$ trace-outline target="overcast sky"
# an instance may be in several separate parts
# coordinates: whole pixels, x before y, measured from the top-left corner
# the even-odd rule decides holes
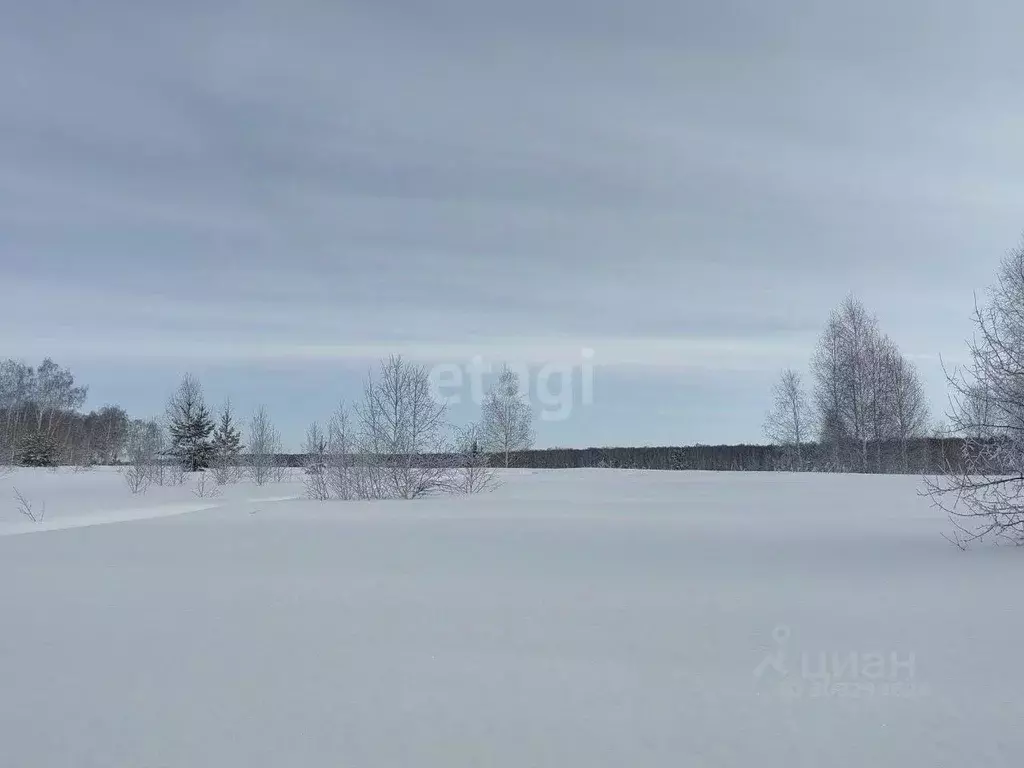
[[[854,290],[925,375],[937,413],[946,405],[938,358],[962,355],[973,299],[1024,230],[1024,6],[1017,2],[732,0],[722,2],[565,0],[381,0],[317,2],[0,2],[0,357],[55,358],[91,387],[91,406],[116,401],[138,416],[157,413],[182,372],[198,374],[214,405],[229,393],[243,411],[265,401],[293,448],[308,421],[326,418],[337,399],[353,395],[371,359],[396,351],[433,363],[463,364],[475,357],[535,366],[578,364],[593,349],[593,403],[581,403],[579,367],[572,414],[537,425],[540,445],[661,444],[758,440],[772,382],[782,366],[804,367],[829,309]],[[473,415],[468,387],[453,419]]]

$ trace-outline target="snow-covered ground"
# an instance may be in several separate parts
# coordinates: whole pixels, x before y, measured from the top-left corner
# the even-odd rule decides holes
[[[1024,679],[1019,656],[1024,630],[1024,551],[981,547],[964,554],[942,540],[945,519],[916,494],[916,478],[592,471],[510,472],[492,495],[411,502],[323,503],[301,500],[302,484],[231,487],[221,499],[197,499],[189,486],[131,496],[116,472],[19,471],[0,480],[0,765],[44,767],[510,766],[1019,766],[1024,752]],[[48,511],[42,525],[20,516],[12,498],[14,487]]]

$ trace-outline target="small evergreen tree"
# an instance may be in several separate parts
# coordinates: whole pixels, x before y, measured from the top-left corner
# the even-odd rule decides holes
[[[221,412],[219,422],[213,434],[212,445],[214,461],[218,467],[227,470],[240,467],[240,459],[243,448],[240,431],[235,425],[230,399],[225,404]]]
[[[28,435],[22,442],[17,460],[20,465],[28,467],[56,467],[59,463],[59,451],[55,439],[46,433],[36,433]]]
[[[180,461],[184,469],[194,472],[208,468],[213,455],[213,446],[209,438],[214,429],[214,423],[204,402],[201,387],[197,380],[190,375],[186,375],[168,404],[167,412],[172,452]]]

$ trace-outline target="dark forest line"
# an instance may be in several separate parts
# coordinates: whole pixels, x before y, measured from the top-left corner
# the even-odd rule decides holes
[[[671,471],[774,471],[838,472],[888,474],[938,474],[960,465],[965,440],[959,438],[928,437],[909,440],[905,446],[897,440],[848,446],[840,453],[831,445],[805,444],[801,465],[795,467],[791,450],[781,446],[747,444],[634,447],[549,448],[514,451],[509,453],[509,467],[521,469],[565,469],[588,468],[664,470]],[[277,460],[293,467],[303,467],[308,458],[305,454],[281,454]],[[434,454],[428,459],[437,462],[449,462],[455,457],[445,454]]]

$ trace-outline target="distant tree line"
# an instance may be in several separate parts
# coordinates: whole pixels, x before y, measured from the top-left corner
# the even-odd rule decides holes
[[[790,451],[784,446],[739,444],[735,445],[710,445],[631,447],[552,448],[510,452],[508,466],[523,469],[560,469],[593,468],[663,470],[771,472],[792,470]],[[881,467],[906,466],[909,473],[922,474],[939,472],[951,465],[959,465],[964,438],[934,436],[871,446],[871,455],[878,458]],[[833,447],[816,443],[806,443],[803,447],[805,472],[835,472]],[[287,458],[297,466],[303,460],[300,455]],[[449,456],[437,456],[436,461],[447,461]],[[859,466],[850,471],[860,472]]]
[[[772,471],[798,468],[808,471],[881,471],[936,472],[958,454],[957,439],[911,437],[864,443],[846,443],[849,466],[838,464],[835,442],[812,442],[804,436],[811,428],[798,392],[799,376],[784,374],[782,388],[790,406],[796,403],[792,422],[801,439],[776,445],[745,445],[527,449],[533,442],[532,413],[516,374],[505,368],[481,405],[481,421],[458,430],[445,423],[441,405],[431,400],[424,369],[396,357],[383,362],[377,382],[368,382],[362,403],[341,406],[324,427],[312,424],[302,453],[285,453],[266,407],[258,407],[247,422],[240,424],[228,400],[214,413],[206,403],[201,385],[191,374],[183,377],[159,419],[131,419],[121,407],[111,405],[86,413],[79,412],[88,390],[77,384],[71,372],[47,358],[36,368],[11,360],[0,362],[0,464],[35,466],[122,464],[134,467],[133,485],[141,492],[152,484],[183,483],[182,473],[210,470],[220,486],[246,476],[261,485],[280,477],[281,468],[300,467],[316,477],[322,467],[334,466],[335,496],[386,494],[415,496],[452,481],[449,474],[434,471],[474,468],[483,480],[485,467],[556,468],[619,468],[727,471]],[[354,490],[357,463],[391,465],[389,481],[373,480],[374,492]],[[397,478],[394,467],[405,462],[405,480]],[[328,486],[315,479],[320,496]]]
[[[426,369],[396,356],[381,362],[376,377],[368,376],[361,401],[341,405],[326,422],[311,424],[301,453],[287,455],[266,408],[259,406],[245,423],[238,421],[228,400],[214,413],[207,404],[198,379],[184,375],[159,418],[134,420],[115,404],[83,414],[87,391],[69,371],[48,358],[36,368],[15,360],[0,361],[0,464],[35,466],[123,464],[131,467],[129,484],[138,493],[155,483],[181,482],[181,474],[210,470],[219,486],[247,476],[258,485],[280,479],[282,467],[302,467],[313,498],[411,498],[453,487],[487,485],[492,467],[547,468],[615,468],[732,471],[895,472],[937,474],[965,466],[965,441],[971,440],[979,455],[1017,456],[999,447],[1015,427],[993,428],[986,423],[998,414],[994,384],[963,383],[957,437],[928,431],[929,414],[917,372],[858,300],[850,296],[831,314],[810,362],[812,390],[806,393],[800,373],[786,369],[779,378],[765,426],[770,445],[709,445],[533,450],[532,412],[516,374],[505,367],[481,404],[480,421],[458,430],[446,421],[444,407],[433,398]]]
[[[207,405],[201,383],[186,373],[168,399],[161,417],[133,420],[117,405],[86,413],[81,412],[89,390],[77,384],[71,371],[46,358],[37,368],[12,359],[0,363],[0,466],[55,467],[69,465],[86,468],[98,464],[119,465],[131,493],[144,493],[153,485],[182,485],[187,475],[197,475],[196,494],[205,496],[218,494],[218,487],[246,477],[257,485],[283,481],[288,466],[302,467],[309,497],[348,499],[413,498],[439,492],[474,493],[492,487],[496,466],[509,466],[511,453],[533,445],[532,409],[515,373],[505,366],[481,406],[480,421],[460,428],[447,422],[445,405],[436,398],[427,369],[395,355],[381,362],[376,376],[367,376],[361,401],[340,405],[324,428],[315,422],[308,430],[304,453],[289,456],[283,452],[281,437],[265,407],[257,407],[246,424],[239,423],[228,399],[216,413]]]

